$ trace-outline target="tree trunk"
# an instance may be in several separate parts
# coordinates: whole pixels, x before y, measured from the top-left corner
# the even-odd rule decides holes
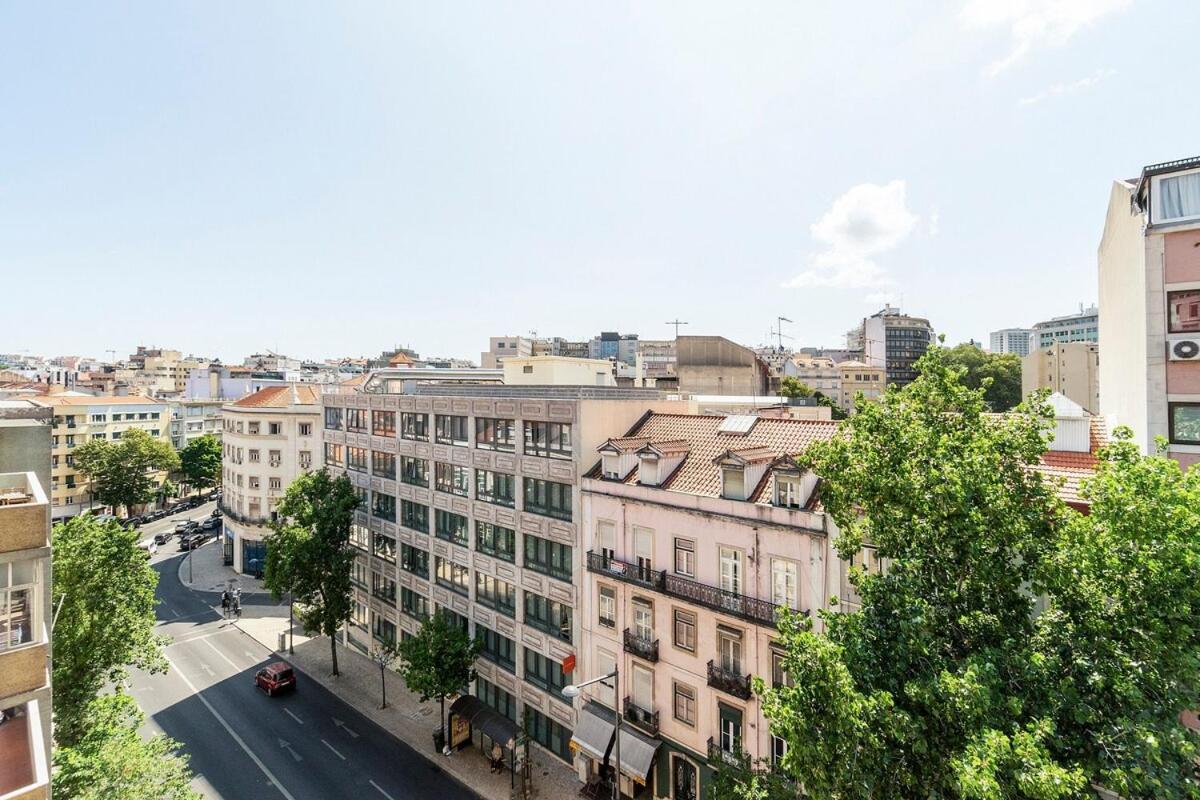
[[[443,694],[440,699],[441,709],[441,725],[444,747],[448,747],[448,734],[446,726],[445,703],[445,697]]]
[[[329,638],[330,638],[332,664],[332,676],[339,676],[336,648],[336,643],[335,634],[331,634]]]
[[[381,695],[382,699],[380,709],[387,708],[386,695],[385,664],[380,660],[381,678]]]

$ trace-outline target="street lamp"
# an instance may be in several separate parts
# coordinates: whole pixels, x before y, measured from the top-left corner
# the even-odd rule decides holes
[[[612,672],[579,684],[570,684],[563,687],[560,694],[569,699],[573,699],[579,696],[583,688],[596,683],[602,683],[611,678],[613,682],[612,687],[614,691],[614,712],[615,720],[614,731],[615,751],[614,755],[616,764],[613,800],[620,800],[620,779],[621,771],[620,748],[621,715],[619,707],[619,669],[615,668]]]

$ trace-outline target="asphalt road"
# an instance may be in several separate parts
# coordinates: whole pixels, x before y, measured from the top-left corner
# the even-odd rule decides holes
[[[299,671],[297,692],[269,698],[252,684],[255,670],[278,657],[228,622],[213,608],[217,595],[191,591],[178,581],[178,566],[186,554],[176,552],[176,540],[170,541],[151,561],[160,575],[157,631],[173,640],[165,649],[170,669],[166,674],[133,673],[130,690],[150,719],[149,727],[181,742],[196,776],[195,787],[208,798],[231,800],[331,800],[342,798],[361,800],[460,800],[477,797],[451,776],[364,717]],[[206,505],[141,528],[149,536],[185,518],[199,519],[209,514],[213,504]]]

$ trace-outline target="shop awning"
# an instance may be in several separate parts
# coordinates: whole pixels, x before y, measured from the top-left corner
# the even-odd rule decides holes
[[[583,750],[596,759],[603,761],[604,754],[612,740],[615,727],[613,711],[595,703],[590,703],[579,712],[572,738],[571,744]],[[621,769],[623,773],[641,783],[645,784],[656,752],[661,743],[660,739],[648,737],[635,730],[630,722],[621,725]]]
[[[450,712],[466,720],[474,727],[506,747],[512,747],[513,741],[519,730],[518,726],[510,719],[492,709],[477,697],[470,695],[462,695],[450,706]]]

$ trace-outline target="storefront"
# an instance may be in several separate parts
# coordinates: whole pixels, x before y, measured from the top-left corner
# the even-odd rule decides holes
[[[589,702],[579,713],[570,745],[576,756],[578,775],[587,787],[611,786],[609,777],[602,768],[606,762],[611,765],[616,759],[614,735],[616,729],[614,712],[596,702]],[[634,729],[631,723],[622,723],[620,730],[621,794],[635,798],[652,798],[654,793],[651,776],[661,741],[645,735]]]

